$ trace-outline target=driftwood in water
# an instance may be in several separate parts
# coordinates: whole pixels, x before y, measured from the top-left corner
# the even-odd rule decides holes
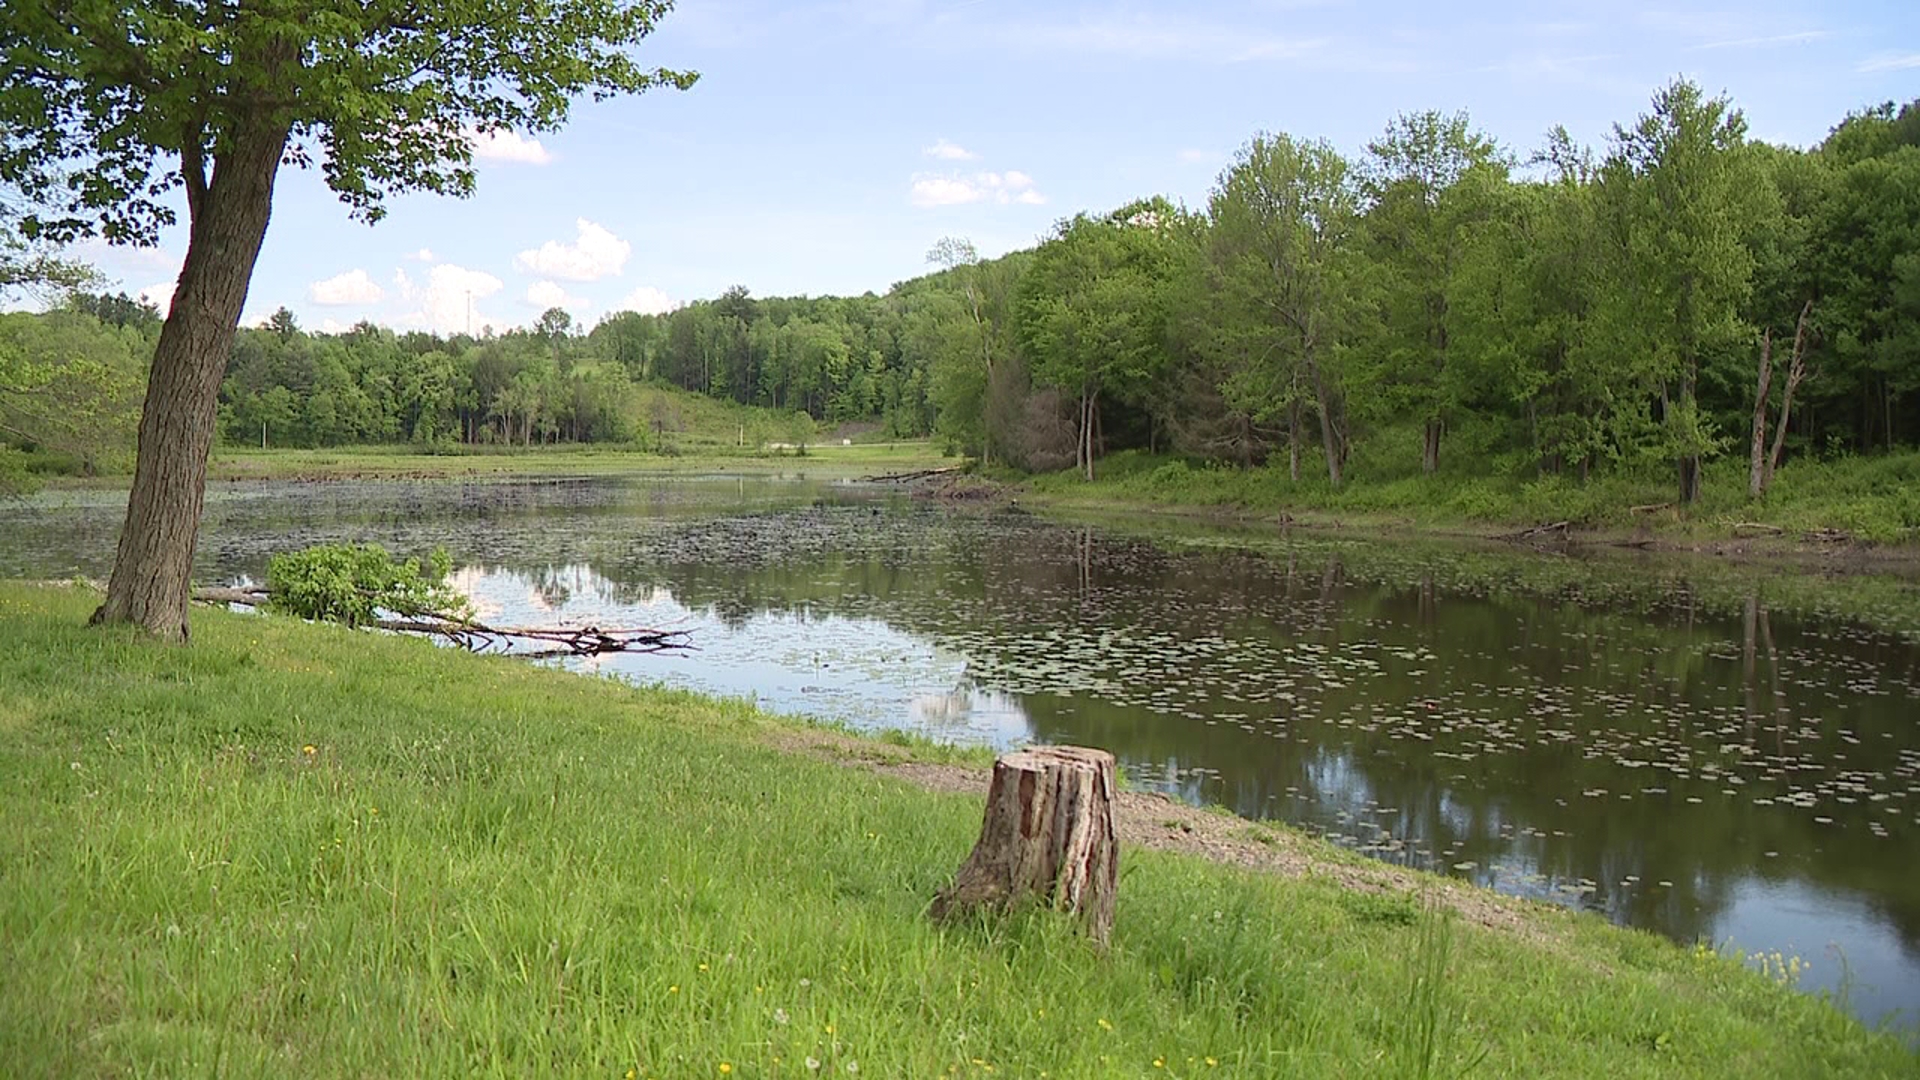
[[[400,618],[379,618],[362,625],[390,631],[441,637],[473,652],[510,651],[517,645],[534,645],[533,650],[513,652],[517,657],[544,658],[563,656],[591,656],[619,652],[656,653],[691,648],[688,631],[652,628],[603,629],[596,627],[496,627],[475,620],[429,613]],[[269,602],[271,591],[258,588],[202,588],[192,594],[195,601],[260,607]]]
[[[909,483],[931,478],[960,472],[965,466],[951,466],[861,477],[861,482],[874,483]]]
[[[930,913],[941,921],[981,908],[1006,909],[1028,896],[1080,917],[1091,939],[1104,947],[1113,921],[1117,875],[1117,842],[1113,818],[1115,760],[1109,752],[1079,747],[1037,747],[1001,755],[994,765],[980,838],[950,887],[935,896]]]
[[[1556,535],[1563,541],[1567,539],[1571,521],[1560,521],[1555,523],[1545,524],[1513,533],[1502,535],[1496,538],[1508,542],[1531,542],[1550,535]]]

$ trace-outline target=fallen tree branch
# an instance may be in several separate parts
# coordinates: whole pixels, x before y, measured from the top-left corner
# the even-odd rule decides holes
[[[964,466],[952,466],[862,477],[860,482],[875,483],[907,483],[962,471]]]
[[[1523,542],[1549,534],[1558,534],[1562,539],[1566,538],[1571,524],[1570,519],[1542,525],[1497,537],[1497,539],[1509,542]]]
[[[1731,526],[1736,534],[1744,532],[1761,532],[1774,535],[1782,534],[1785,530],[1781,527],[1757,522],[1736,522]]]
[[[194,591],[192,600],[209,603],[236,604],[256,607],[265,604],[269,591],[260,588],[211,587]]]
[[[474,620],[427,612],[404,617],[375,619],[362,624],[382,630],[439,637],[474,652],[500,652],[530,658],[548,658],[562,656],[591,656],[620,652],[656,653],[692,649],[689,631],[657,628],[541,627],[496,627]],[[195,590],[193,597],[195,601],[258,607],[266,606],[272,595],[268,589],[212,587]],[[516,645],[542,645],[529,651],[513,651]]]
[[[1647,514],[1669,509],[1673,506],[1673,502],[1662,502],[1664,503],[1629,506],[1630,513],[1639,514]]]

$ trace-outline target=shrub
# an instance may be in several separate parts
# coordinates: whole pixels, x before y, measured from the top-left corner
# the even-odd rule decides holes
[[[462,618],[471,615],[467,600],[445,583],[452,562],[444,549],[436,549],[423,568],[419,560],[397,561],[380,545],[330,544],[272,556],[267,577],[271,608],[313,620],[331,621],[356,626],[375,621],[385,612],[407,617],[431,614]]]

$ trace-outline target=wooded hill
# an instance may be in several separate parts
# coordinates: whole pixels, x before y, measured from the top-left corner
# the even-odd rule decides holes
[[[1200,208],[1153,198],[1063,221],[1037,248],[982,261],[965,240],[945,239],[928,254],[935,271],[876,296],[755,298],[742,288],[662,314],[615,313],[584,334],[558,309],[530,329],[480,337],[396,333],[363,324],[344,334],[306,334],[287,313],[239,336],[222,390],[222,435],[235,443],[306,446],[370,442],[644,442],[670,425],[647,384],[668,384],[808,422],[870,421],[892,436],[936,435],[997,465],[1093,472],[1106,452],[1139,447],[1250,467],[1271,461],[1342,486],[1353,447],[1374,440],[1404,444],[1408,472],[1467,465],[1480,475],[1667,474],[1682,503],[1697,494],[1702,459],[1752,454],[1757,488],[1777,457],[1859,454],[1920,444],[1920,103],[1875,106],[1843,119],[1820,145],[1802,150],[1753,141],[1734,104],[1676,81],[1596,152],[1555,129],[1536,151],[1501,147],[1460,115],[1405,113],[1354,159],[1324,142],[1262,132],[1245,145]],[[127,334],[152,336],[155,313],[123,297],[78,296],[64,313],[0,319],[0,354],[40,364],[38,386],[127,369]],[[0,390],[0,432],[17,445],[100,444],[131,433],[129,411],[104,408],[89,434],[56,431],[54,397]]]

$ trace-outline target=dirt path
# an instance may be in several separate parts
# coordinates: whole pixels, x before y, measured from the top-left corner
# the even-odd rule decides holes
[[[1427,894],[1471,922],[1541,940],[1548,936],[1539,916],[1543,907],[1468,884],[1355,857],[1353,862],[1328,857],[1322,846],[1293,832],[1179,802],[1161,794],[1124,791],[1115,800],[1115,823],[1122,850],[1141,848],[1183,853],[1290,878],[1320,878],[1357,891],[1376,893]],[[901,779],[931,791],[985,796],[989,777],[985,768],[917,761],[904,748],[824,730],[784,729],[774,732],[768,740],[782,750]]]

